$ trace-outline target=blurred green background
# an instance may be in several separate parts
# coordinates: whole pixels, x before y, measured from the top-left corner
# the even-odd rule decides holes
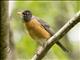
[[[17,15],[17,12],[27,10],[27,9],[33,12],[31,13],[35,16],[36,16],[45,21],[53,28],[53,31],[57,32],[65,23],[77,13],[80,9],[80,2],[78,1],[10,1],[9,7],[10,5],[11,7],[8,8],[11,9],[12,9],[10,13],[11,13],[10,17],[11,23],[10,21],[11,25],[11,26],[13,30],[14,35],[14,39],[16,50],[16,55],[18,60],[28,60],[33,57],[36,52],[37,47],[38,47],[35,41],[32,39],[31,38],[28,33],[24,25],[24,22],[22,21],[22,17]],[[71,51],[71,52],[72,53],[68,54],[64,52],[55,44],[50,50],[43,60],[78,60],[80,59],[79,55],[80,57],[80,50],[79,52],[80,46],[79,42],[80,44],[79,40],[80,41],[79,34],[73,32],[80,32],[79,30],[80,28],[80,22],[77,26],[70,30],[70,32],[63,37],[60,41],[65,47]],[[74,40],[74,35],[76,36],[77,34],[77,36]],[[12,6],[13,4],[15,6]]]

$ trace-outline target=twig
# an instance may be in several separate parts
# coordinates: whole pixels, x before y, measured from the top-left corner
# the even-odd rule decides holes
[[[46,54],[51,47],[59,40],[72,28],[79,22],[80,22],[80,10],[76,15],[67,22],[58,32],[49,39],[45,45],[45,47],[43,48],[41,47],[37,53],[33,56],[32,60],[41,60]]]

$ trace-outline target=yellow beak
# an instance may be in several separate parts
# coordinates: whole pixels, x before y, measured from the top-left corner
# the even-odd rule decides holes
[[[22,16],[22,12],[17,12],[18,15]]]

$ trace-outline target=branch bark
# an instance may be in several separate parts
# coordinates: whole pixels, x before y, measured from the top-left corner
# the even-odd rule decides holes
[[[80,10],[76,15],[67,22],[60,30],[49,39],[46,43],[44,49],[42,46],[37,53],[33,56],[32,60],[41,60],[46,54],[53,45],[59,40],[72,28],[79,22],[80,22]]]

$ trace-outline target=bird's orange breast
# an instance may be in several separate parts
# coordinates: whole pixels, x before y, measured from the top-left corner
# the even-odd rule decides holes
[[[29,33],[31,36],[31,37],[35,39],[35,38],[39,38],[40,39],[41,38],[42,40],[42,38],[47,40],[51,35],[47,32],[43,26],[35,19],[32,20],[28,22],[25,23],[27,24],[25,24],[27,28]]]

